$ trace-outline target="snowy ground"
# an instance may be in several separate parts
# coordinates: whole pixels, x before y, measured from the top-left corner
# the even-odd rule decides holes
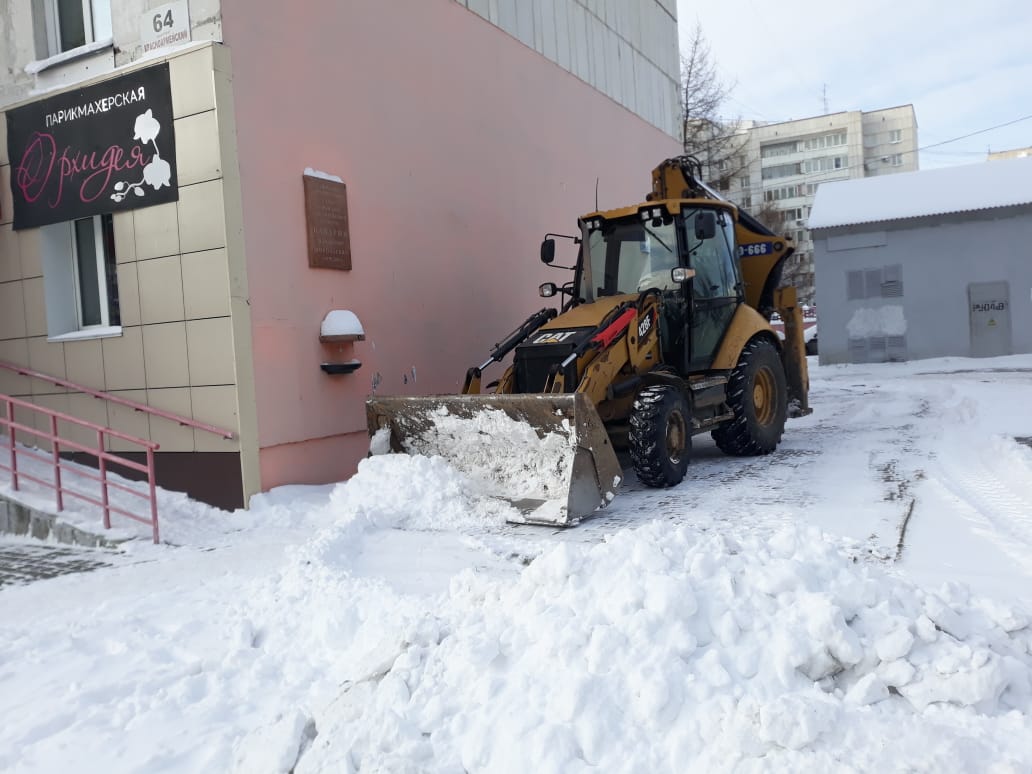
[[[132,541],[95,571],[0,590],[0,770],[16,772],[340,772],[1031,771],[1032,760],[1032,448],[1020,439],[1032,439],[1032,356],[988,360],[949,359],[889,365],[817,367],[811,358],[813,416],[790,421],[783,446],[770,458],[730,459],[699,438],[687,481],[672,490],[644,490],[631,480],[606,512],[565,532],[505,524],[503,511],[473,496],[455,471],[427,457],[373,456],[350,482],[334,487],[286,488],[260,497],[248,512],[221,514],[172,493],[162,495],[163,533],[177,548]]]

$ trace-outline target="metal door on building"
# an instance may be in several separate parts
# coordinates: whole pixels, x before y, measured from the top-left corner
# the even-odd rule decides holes
[[[971,352],[971,357],[991,357],[1012,354],[1009,291],[1008,283],[1004,281],[982,283],[973,283],[968,285]]]

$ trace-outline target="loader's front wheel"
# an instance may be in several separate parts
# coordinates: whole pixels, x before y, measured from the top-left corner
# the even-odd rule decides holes
[[[734,419],[713,431],[712,436],[720,449],[727,454],[735,456],[751,456],[767,454],[775,450],[782,436],[787,414],[787,383],[780,357],[774,345],[762,338],[750,342],[744,347],[727,385],[727,402],[734,414]]]
[[[636,398],[630,417],[629,450],[635,471],[640,481],[647,486],[660,488],[674,486],[683,480],[686,471],[691,446],[690,415],[688,403],[682,391],[669,385],[655,385],[643,389]]]

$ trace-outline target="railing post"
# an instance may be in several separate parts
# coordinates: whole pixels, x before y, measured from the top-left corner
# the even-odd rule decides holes
[[[104,529],[111,529],[109,501],[109,493],[107,477],[107,462],[104,456],[104,430],[97,430],[98,454],[98,468],[101,480],[103,516]]]
[[[50,419],[52,442],[52,455],[53,461],[57,508],[59,512],[63,510],[63,491],[62,487],[61,474],[57,425],[57,415],[51,414]]]
[[[155,467],[154,450],[152,447],[148,446],[146,451],[151,512],[153,539],[154,545],[160,542],[159,534],[158,513],[156,497]]]
[[[15,491],[19,491],[19,480],[17,466],[17,459],[15,429],[13,425],[14,419],[14,405],[10,400],[6,400],[6,415],[8,423],[9,446],[10,464],[12,476],[12,486]]]

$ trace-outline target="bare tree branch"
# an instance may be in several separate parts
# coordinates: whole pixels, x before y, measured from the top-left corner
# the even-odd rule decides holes
[[[738,118],[730,119],[721,117],[721,108],[733,89],[720,79],[700,25],[696,23],[688,48],[681,58],[681,98],[683,145],[685,152],[696,157],[702,162],[705,182],[721,190],[727,191],[731,178],[740,173],[748,166],[743,151],[747,137],[738,131],[741,122]]]

